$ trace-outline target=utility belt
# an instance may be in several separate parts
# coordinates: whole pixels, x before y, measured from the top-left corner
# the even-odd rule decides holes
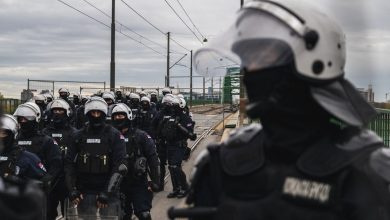
[[[110,171],[110,166],[111,162],[109,157],[106,155],[92,155],[88,153],[80,153],[77,158],[77,171],[82,173],[101,174],[109,173]]]

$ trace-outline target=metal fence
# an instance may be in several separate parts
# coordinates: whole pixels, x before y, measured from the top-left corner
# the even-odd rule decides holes
[[[11,114],[13,114],[17,107],[21,104],[21,100],[15,99],[0,99],[0,107],[3,109],[4,113]]]
[[[376,117],[367,127],[375,132],[382,138],[385,145],[386,146],[390,147],[390,110],[382,109],[377,109],[379,113]]]

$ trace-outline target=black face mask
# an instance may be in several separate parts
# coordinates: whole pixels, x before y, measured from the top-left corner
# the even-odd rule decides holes
[[[36,133],[38,127],[38,123],[34,120],[30,120],[32,121],[23,122],[25,123],[20,123],[20,130],[23,135],[27,135],[28,136],[32,135]]]
[[[10,151],[12,149],[14,141],[14,135],[11,131],[7,130],[6,131],[7,135],[3,140],[2,139],[4,148],[3,152],[6,153]]]
[[[330,115],[318,105],[312,97],[308,83],[298,78],[294,66],[292,64],[284,66],[277,67],[251,72],[246,72],[243,79],[250,103],[247,107],[247,114],[253,118],[259,118],[269,141],[281,149],[286,154],[298,155],[307,145],[303,144],[316,140],[320,136],[329,131],[330,122],[329,124]]]
[[[150,101],[156,103],[158,102],[157,97],[155,96],[151,96],[151,97]]]
[[[68,99],[68,95],[66,94],[60,94],[60,96],[62,99],[67,100]]]
[[[149,103],[145,103],[141,102],[141,104],[142,110],[147,111],[150,109],[150,104]]]
[[[103,114],[99,117],[94,117],[90,114],[87,115],[88,118],[90,127],[94,129],[98,129],[102,128],[105,124],[105,115]]]
[[[79,98],[75,97],[74,96],[73,103],[76,105],[80,105],[80,101]]]
[[[67,120],[68,118],[66,114],[53,114],[52,119],[52,121],[56,127],[60,127],[64,126],[67,122]]]
[[[112,120],[112,125],[116,128],[121,131],[122,129],[130,127],[130,121],[126,118],[122,119]]]

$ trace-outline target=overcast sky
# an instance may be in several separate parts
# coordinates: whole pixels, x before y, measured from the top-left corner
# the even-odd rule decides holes
[[[97,81],[106,81],[109,86],[110,60],[110,30],[105,26],[79,13],[56,0],[0,0],[0,92],[7,97],[20,98],[20,92],[27,87],[27,79]],[[306,0],[314,3],[338,21],[344,29],[347,36],[347,57],[346,76],[358,87],[367,87],[369,83],[373,85],[377,101],[384,101],[386,92],[390,92],[390,14],[390,0]],[[116,86],[143,86],[148,87],[163,86],[166,72],[166,36],[144,21],[125,5],[121,0],[116,0],[117,20],[125,26],[117,25],[118,30],[152,48],[148,48],[116,32]],[[201,33],[210,40],[233,23],[235,13],[239,8],[240,0],[179,0]],[[173,39],[189,50],[195,50],[202,45],[172,11],[164,0],[123,0],[164,33],[170,31]],[[86,3],[89,2],[106,13],[111,15],[111,0],[62,0],[67,3],[109,26],[112,21],[106,16]],[[185,53],[189,53],[179,64],[190,66],[189,51],[171,41],[171,66]],[[176,0],[167,0],[193,31],[197,32],[187,18]],[[189,68],[175,65],[171,70],[171,75],[189,75]],[[171,86],[189,87],[188,79],[171,79]],[[155,42],[153,43],[141,38],[127,29],[127,27]],[[201,80],[198,78],[193,81],[196,87],[201,87]],[[48,84],[41,84],[42,89]]]

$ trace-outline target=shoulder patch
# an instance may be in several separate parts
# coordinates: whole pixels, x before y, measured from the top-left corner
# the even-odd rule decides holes
[[[380,176],[390,183],[390,149],[388,148],[381,148],[371,153],[369,162],[372,169]]]
[[[119,136],[121,140],[125,140],[125,138],[121,133]]]
[[[262,129],[262,125],[258,124],[255,123],[248,126],[236,129],[231,132],[230,131],[229,137],[225,142],[226,145],[236,144],[240,143],[241,144],[249,143]]]

